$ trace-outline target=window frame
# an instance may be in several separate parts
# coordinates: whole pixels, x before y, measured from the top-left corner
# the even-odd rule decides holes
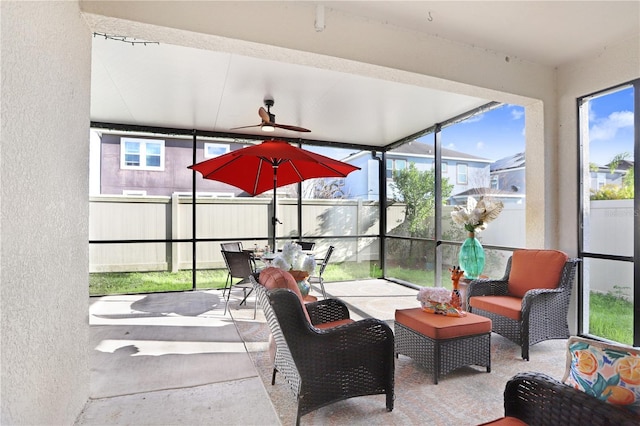
[[[468,163],[456,163],[456,183],[459,185],[468,185],[469,179],[469,168]],[[461,168],[464,168],[465,172],[461,173]],[[460,178],[462,177],[460,176],[464,176],[464,180]]]
[[[387,159],[387,163],[385,166],[385,172],[387,181],[392,181],[394,175],[397,171],[404,170],[408,168],[409,163],[407,159],[397,158]],[[400,170],[397,166],[398,163],[404,163],[404,167]],[[391,168],[387,167],[390,162],[391,164]]]
[[[230,152],[230,146],[229,144],[213,142],[204,142],[203,151],[204,158],[207,159],[218,157],[218,156],[223,155]],[[212,147],[221,148],[225,151],[218,154],[212,154],[208,152],[208,148],[214,148]]]
[[[166,140],[124,137],[120,141],[120,170],[134,170],[157,171],[165,171],[165,141]],[[138,165],[130,165],[126,164],[126,147],[127,143],[138,143],[140,148],[139,154],[140,160]],[[152,144],[156,144],[160,145],[160,166],[147,165],[147,146]]]

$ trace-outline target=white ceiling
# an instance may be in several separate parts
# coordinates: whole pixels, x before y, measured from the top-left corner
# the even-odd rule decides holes
[[[276,122],[309,128],[311,134],[277,130],[275,136],[307,139],[375,146],[383,146],[491,101],[483,99],[334,71],[234,54],[162,44],[133,45],[94,36],[93,50],[91,121],[146,126],[204,130],[226,133],[261,134],[259,128],[230,130],[235,127],[259,124],[258,110],[265,95],[274,95]],[[558,66],[602,49],[608,45],[637,34],[640,20],[638,2],[502,2],[339,2],[325,2],[327,6],[347,14],[484,48],[548,66]]]

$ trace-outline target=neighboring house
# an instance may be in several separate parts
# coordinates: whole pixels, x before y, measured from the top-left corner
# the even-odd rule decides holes
[[[193,163],[192,139],[129,135],[125,134],[96,132],[98,141],[92,143],[92,156],[99,157],[91,171],[93,195],[170,196],[175,193],[191,195],[192,171],[187,167]],[[488,159],[448,149],[442,148],[442,175],[454,186],[449,200],[450,204],[464,204],[468,195],[490,194],[506,202],[523,202],[525,191],[523,153],[499,160],[492,164]],[[369,200],[379,200],[378,177],[379,158],[375,158],[366,150],[352,155],[342,160],[361,168],[362,172],[345,177],[343,192],[354,198]],[[388,198],[399,198],[393,182],[393,172],[407,168],[409,163],[414,163],[419,170],[430,170],[434,163],[434,145],[415,141],[386,153],[386,177]],[[241,148],[248,145],[240,139],[199,139],[196,144],[196,163]],[[202,178],[198,172],[196,180],[196,191],[199,196],[226,197],[240,197],[249,195],[234,186]],[[620,162],[619,168],[627,167],[627,162]],[[278,188],[283,196],[287,188]],[[620,180],[620,173],[611,175],[612,180],[615,175]]]
[[[514,193],[525,194],[525,153],[521,152],[498,160],[493,163],[490,168],[491,184],[491,188]]]
[[[490,197],[495,200],[501,201],[506,204],[507,203],[520,204],[524,202],[525,194],[515,194],[511,192],[498,189],[484,187],[482,188],[473,188],[450,197],[448,200],[448,205],[466,205],[468,197],[471,196],[477,200],[483,196]]]
[[[627,160],[620,160],[612,172],[611,169],[611,163],[604,166],[595,166],[590,172],[591,186],[589,187],[595,191],[599,190],[605,185],[611,185],[622,186],[622,180],[623,178],[629,170],[634,168],[634,162]]]
[[[490,188],[477,188],[476,193],[458,194],[450,204],[465,204],[467,195],[487,195],[506,203],[515,203],[520,204],[524,202],[526,194],[525,165],[525,153],[521,152],[495,161],[490,166]]]
[[[192,172],[188,167],[193,164],[192,138],[178,138],[135,136],[121,134],[101,133],[99,140],[99,154],[92,153],[92,156],[99,155],[99,167],[92,167],[91,178],[99,181],[99,195],[151,195],[170,196],[175,193],[191,194]],[[242,142],[231,139],[212,140],[198,140],[196,147],[196,163],[245,146]],[[234,197],[243,194],[242,190],[227,184],[202,178],[198,172],[196,182],[196,193],[205,196]]]
[[[459,194],[474,188],[489,187],[491,160],[444,148],[441,151],[442,163],[442,178],[447,178],[449,183],[454,185],[452,194]],[[386,153],[386,168],[387,198],[397,198],[398,194],[393,183],[393,173],[407,168],[410,162],[415,164],[416,168],[421,171],[432,169],[434,164],[434,147],[430,144],[414,141]],[[379,199],[378,174],[378,159],[372,157],[370,152],[360,152],[341,160],[360,167],[365,173],[366,179],[353,179],[347,175],[345,187],[352,197],[373,200]]]

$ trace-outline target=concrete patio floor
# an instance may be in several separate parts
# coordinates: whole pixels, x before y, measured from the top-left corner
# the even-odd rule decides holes
[[[247,306],[238,306],[242,291],[235,292],[225,315],[220,290],[194,292],[92,297],[90,303],[91,363],[91,398],[75,425],[197,425],[212,424],[235,425],[277,425],[281,423],[255,367],[249,356],[249,351],[264,350],[264,342],[243,343],[235,325],[236,321],[263,321],[262,311],[258,308],[257,319],[253,320],[255,299],[250,295]],[[353,319],[372,317],[392,321],[396,309],[416,307],[416,291],[384,280],[325,283],[327,294],[347,302]],[[311,294],[320,296],[315,287]]]

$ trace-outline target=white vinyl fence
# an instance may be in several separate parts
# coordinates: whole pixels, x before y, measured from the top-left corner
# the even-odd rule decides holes
[[[94,196],[90,198],[90,241],[125,240],[176,240],[192,238],[192,198],[175,195],[171,197]],[[319,253],[326,251],[329,244],[339,246],[334,255],[336,260],[365,260],[378,259],[379,209],[378,203],[358,200],[304,200],[302,210],[304,219],[302,234],[320,236]],[[268,245],[269,239],[255,240],[256,236],[268,237],[271,231],[272,198],[244,198],[197,198],[196,209],[196,235],[198,239],[226,239],[234,241],[242,241],[245,248]],[[192,268],[192,246],[191,242],[155,243],[128,243],[90,244],[90,272],[109,272],[154,271],[188,269]],[[297,236],[297,199],[278,199],[278,237]],[[220,251],[220,241],[201,242],[197,245],[196,258],[198,269],[223,268],[224,264]],[[352,236],[353,238],[330,238],[334,236]]]
[[[192,198],[174,195],[173,197],[91,196],[90,201],[90,240],[145,240],[190,239],[192,235]],[[377,202],[354,200],[304,200],[302,205],[303,219],[302,235],[320,236],[318,250],[321,254],[331,244],[336,246],[335,261],[379,260],[379,207]],[[197,237],[242,241],[245,247],[266,246],[268,239],[254,240],[255,236],[269,236],[270,228],[272,198],[197,198]],[[190,269],[192,265],[192,246],[190,242],[160,243],[145,243],[90,244],[90,272],[160,271]],[[592,251],[610,254],[632,255],[633,200],[591,202],[587,240],[592,241]],[[482,244],[513,247],[525,247],[525,222],[523,205],[508,204],[500,215],[480,236]],[[585,274],[591,290],[605,292],[613,290],[613,286],[628,287],[632,285],[633,265],[627,263],[615,268],[608,262],[592,262],[585,262]],[[278,199],[278,237],[297,235],[297,199]],[[198,243],[196,252],[197,266],[202,269],[225,267],[220,251],[220,241]],[[404,220],[404,204],[396,204],[387,209],[389,232]],[[443,234],[451,233],[450,207],[444,207]],[[330,239],[336,236],[355,236],[345,239]],[[371,238],[355,238],[356,235],[370,235]]]

